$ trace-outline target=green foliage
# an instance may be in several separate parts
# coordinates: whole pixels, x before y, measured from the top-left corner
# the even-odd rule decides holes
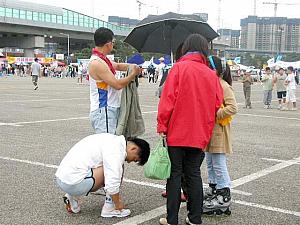
[[[116,61],[119,62],[125,62],[127,58],[128,58],[137,53],[137,50],[135,49],[131,46],[123,41],[124,38],[121,38],[117,37],[115,42],[113,51],[112,52],[115,56]],[[74,53],[74,56],[76,59],[81,58],[90,58],[93,46],[90,46]],[[160,58],[162,55],[163,54],[147,53],[142,53],[141,55],[143,56],[146,61],[151,59],[154,55],[155,58]]]
[[[242,56],[242,64],[248,66],[255,66],[255,68],[262,68],[264,64],[267,64],[267,60],[271,59],[270,58],[270,56],[264,55],[255,55],[248,53],[247,53]]]
[[[76,52],[74,54],[74,56],[77,60],[78,58],[81,59],[86,59],[90,58],[91,54],[91,48],[85,48],[81,50],[82,51]]]
[[[283,56],[283,61],[290,62],[300,61],[300,54],[298,53],[289,53]]]

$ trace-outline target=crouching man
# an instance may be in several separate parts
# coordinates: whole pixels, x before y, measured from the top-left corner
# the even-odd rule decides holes
[[[61,162],[55,175],[58,186],[66,193],[63,199],[66,206],[67,211],[71,213],[78,213],[80,210],[80,206],[76,197],[87,195],[91,192],[97,191],[99,188],[103,188],[107,194],[106,200],[101,212],[101,217],[125,217],[130,215],[130,209],[124,209],[124,204],[120,195],[120,187],[122,182],[124,162],[136,162],[140,165],[144,165],[147,161],[150,153],[149,143],[144,140],[137,138],[130,139],[126,141],[124,136],[118,136],[106,133],[101,133],[88,136],[83,139],[73,146]]]

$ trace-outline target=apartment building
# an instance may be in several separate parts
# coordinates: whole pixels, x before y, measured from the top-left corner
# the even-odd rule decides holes
[[[266,17],[248,16],[247,18],[241,19],[241,48],[246,49],[253,50],[270,51],[275,53],[286,52],[295,52],[300,53],[300,18],[274,17]]]

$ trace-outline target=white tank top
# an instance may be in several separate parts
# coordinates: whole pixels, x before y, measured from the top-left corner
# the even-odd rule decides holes
[[[111,87],[106,83],[103,81],[98,81],[94,80],[91,76],[89,76],[90,86],[90,112],[97,110],[99,108],[108,106],[113,107],[120,107],[120,96],[121,90],[117,90]],[[90,62],[94,60],[98,60],[103,62],[100,57],[96,56],[97,55],[92,55],[89,62],[88,67],[88,74],[89,72],[89,68]]]

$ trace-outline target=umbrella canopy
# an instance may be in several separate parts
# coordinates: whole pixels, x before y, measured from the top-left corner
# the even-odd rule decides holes
[[[138,24],[123,41],[131,45],[135,48],[140,52],[154,52],[168,54],[171,52],[174,53],[179,45],[191,34],[195,33],[200,34],[210,41],[219,36],[206,22],[200,21],[196,19],[197,17],[193,15],[183,15],[170,12],[165,14],[157,16],[152,15],[147,17]]]

